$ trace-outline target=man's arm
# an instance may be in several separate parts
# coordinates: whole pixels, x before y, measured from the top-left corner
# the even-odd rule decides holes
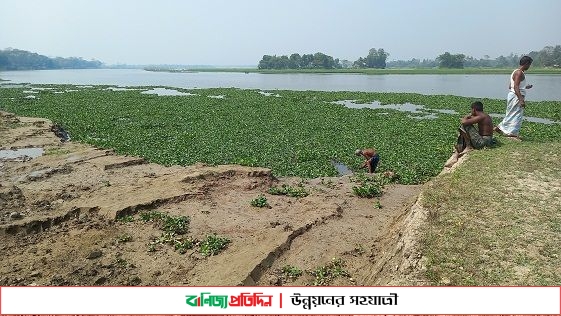
[[[361,168],[365,168],[367,166],[368,160],[365,160],[362,166],[361,167]]]
[[[483,120],[484,117],[479,115],[474,115],[476,116],[468,116],[461,119],[461,124],[464,125],[472,125],[478,123]]]

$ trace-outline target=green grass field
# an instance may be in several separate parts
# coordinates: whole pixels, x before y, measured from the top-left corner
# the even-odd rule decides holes
[[[483,285],[487,286],[498,285],[559,285],[561,281],[561,203],[561,143],[514,142],[506,140],[499,148],[472,152],[465,163],[459,166],[455,172],[436,178],[424,192],[423,205],[429,212],[428,222],[423,226],[422,250],[427,259],[425,276],[431,285]]]

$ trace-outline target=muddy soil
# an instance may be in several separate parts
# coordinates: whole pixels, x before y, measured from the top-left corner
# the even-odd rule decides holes
[[[202,164],[168,167],[150,163],[141,158],[118,155],[113,152],[70,141],[64,142],[56,135],[51,122],[45,119],[16,117],[7,113],[0,113],[0,150],[31,148],[43,149],[40,157],[20,156],[0,159],[0,285],[309,285],[319,282],[312,272],[337,260],[345,272],[319,281],[334,285],[380,285],[400,283],[403,252],[403,224],[410,216],[421,186],[389,185],[380,200],[359,198],[352,194],[353,176],[313,179],[275,178],[269,169],[232,165],[210,166]],[[192,241],[191,249],[176,249],[175,242],[165,238],[161,222],[141,220],[141,214],[155,212],[177,218],[184,215],[189,218],[188,231],[172,237],[176,241]],[[230,239],[225,249],[216,255],[206,256],[199,251],[203,240],[214,235]],[[268,194],[268,188],[284,184],[304,188],[310,195],[300,198]],[[254,207],[249,204],[261,194],[267,199],[269,207]],[[299,277],[281,271],[289,265],[303,271]]]

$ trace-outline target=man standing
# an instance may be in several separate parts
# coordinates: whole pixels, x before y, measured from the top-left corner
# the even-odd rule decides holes
[[[493,129],[492,120],[490,116],[484,112],[482,103],[478,101],[473,103],[472,102],[470,115],[463,117],[460,122],[458,144],[455,149],[454,153],[445,164],[445,167],[451,167],[457,161],[460,156],[474,149],[479,149],[493,144],[493,137],[492,139]],[[475,128],[474,124],[477,124],[478,128]]]
[[[358,156],[362,155],[365,159],[365,160],[361,168],[363,168],[367,167],[369,173],[374,173],[377,167],[379,160],[380,159],[378,154],[374,148],[368,148],[363,150],[357,149],[354,154]]]
[[[513,71],[510,78],[509,91],[507,98],[507,108],[505,117],[499,125],[494,128],[495,131],[516,140],[520,140],[519,134],[524,112],[526,90],[532,88],[532,85],[526,85],[525,75],[525,71],[529,69],[533,60],[528,56],[524,56],[519,60],[520,67]]]

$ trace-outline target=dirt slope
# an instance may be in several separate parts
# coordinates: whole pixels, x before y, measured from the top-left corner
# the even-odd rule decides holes
[[[402,225],[421,190],[420,186],[393,185],[388,187],[380,201],[382,208],[377,207],[375,200],[358,198],[351,193],[354,184],[349,176],[306,180],[295,178],[276,179],[268,169],[244,167],[235,165],[207,166],[200,164],[184,167],[177,166],[167,167],[147,162],[140,158],[120,156],[111,152],[72,142],[62,142],[51,130],[51,122],[45,119],[19,118],[7,113],[0,113],[0,150],[35,147],[44,149],[43,155],[32,159],[26,157],[0,159],[0,285],[301,285],[314,283],[314,277],[308,272],[330,263],[333,258],[340,259],[348,275],[331,279],[333,285],[368,285],[391,284],[399,269],[392,260],[403,257]],[[182,254],[168,243],[162,241],[162,225],[140,220],[140,212],[153,211],[172,216],[189,216],[189,232],[178,238],[193,241],[194,247]],[[201,241],[213,234],[231,240],[226,249],[215,256],[202,256],[198,247]],[[311,194],[302,198],[267,194],[269,187],[283,184],[295,186],[301,184]],[[287,265],[297,267],[305,272],[299,278],[289,278],[280,271]],[[270,208],[251,207],[250,202],[261,194],[266,197]]]

